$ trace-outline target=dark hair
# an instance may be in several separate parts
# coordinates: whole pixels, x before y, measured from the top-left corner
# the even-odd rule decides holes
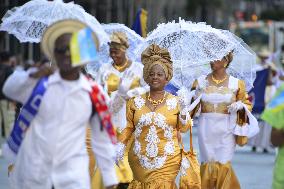
[[[233,59],[233,51],[229,52],[225,57],[225,58],[228,62],[227,66],[225,67],[228,68]]]
[[[0,52],[0,62],[4,62],[9,61],[9,59],[13,56],[7,51],[4,51]]]

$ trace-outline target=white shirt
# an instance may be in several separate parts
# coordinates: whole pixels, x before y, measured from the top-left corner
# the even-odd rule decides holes
[[[90,181],[88,169],[89,160],[86,148],[86,127],[90,122],[92,130],[92,142],[93,150],[96,156],[98,165],[102,173],[103,180],[106,187],[118,183],[114,168],[114,161],[115,149],[105,131],[100,131],[100,126],[98,117],[94,115],[91,119],[92,109],[92,103],[89,94],[91,87],[86,78],[82,74],[77,81],[64,81],[57,72],[49,77],[46,91],[43,97],[38,113],[34,118],[30,125],[17,156],[14,170],[10,176],[11,184],[11,188],[16,189],[51,189],[52,185],[57,189],[90,189]],[[29,73],[24,71],[15,71],[8,79],[3,88],[4,94],[11,98],[24,104],[28,99],[38,80],[29,77]]]

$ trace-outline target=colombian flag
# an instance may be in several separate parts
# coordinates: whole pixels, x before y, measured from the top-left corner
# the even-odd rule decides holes
[[[92,62],[96,60],[97,51],[96,48],[96,44],[94,39],[92,35],[93,31],[89,28],[85,28],[81,30],[72,34],[72,37],[70,42],[70,46],[71,56],[72,66],[74,67],[86,64]]]
[[[273,127],[277,129],[284,129],[284,83],[277,91],[276,95],[274,97],[267,106],[262,115],[261,118],[268,123]]]
[[[137,12],[135,21],[132,27],[132,28],[136,33],[145,38],[147,35],[147,14],[148,14],[146,10],[145,9],[141,9]]]

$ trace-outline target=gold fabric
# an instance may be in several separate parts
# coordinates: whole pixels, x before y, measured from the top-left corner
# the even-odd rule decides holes
[[[129,154],[125,153],[123,161],[120,161],[119,163],[119,167],[115,165],[116,174],[120,183],[130,183],[133,179],[133,175],[130,167],[128,161],[128,155]],[[133,142],[133,136],[129,141],[126,147],[126,151],[127,153],[130,149],[131,145]],[[117,132],[117,136],[119,133],[120,132]]]
[[[166,104],[161,104],[154,112],[162,115],[166,118],[165,122],[172,127],[172,139],[174,142],[174,151],[173,155],[167,155],[166,161],[161,168],[155,169],[147,169],[141,166],[138,156],[133,151],[135,142],[133,142],[130,149],[128,153],[129,163],[131,168],[133,172],[134,182],[133,180],[128,188],[140,188],[144,189],[153,188],[161,188],[161,186],[165,186],[165,188],[176,188],[174,182],[180,168],[181,158],[181,153],[180,148],[178,143],[178,139],[177,135],[178,131],[185,132],[187,131],[189,127],[191,122],[189,120],[186,125],[182,125],[179,119],[179,108],[178,104],[174,109],[169,108]],[[148,113],[153,112],[145,104],[139,109],[135,104],[134,97],[127,102],[127,114],[126,112],[127,120],[127,126],[118,137],[119,141],[126,145],[129,140],[133,134],[135,127],[138,123],[140,118]],[[144,140],[149,132],[149,126],[145,126],[140,129],[142,130],[138,138],[141,145],[141,155],[148,157],[146,154],[146,147],[148,143]],[[157,136],[159,137],[158,150],[158,156],[162,156],[164,153],[164,148],[167,140],[164,136],[164,130],[156,125]],[[178,101],[177,97],[167,93],[166,100],[174,98]],[[146,93],[140,97],[146,102]]]
[[[92,150],[91,139],[91,129],[89,127],[87,128],[86,141],[87,150],[89,157],[89,172],[91,180],[91,189],[103,189],[106,187],[104,187],[100,171],[97,167],[95,158],[94,154]]]
[[[224,114],[228,114],[228,105],[229,107],[230,103],[220,103],[216,105],[212,104],[207,102],[208,103],[201,103],[201,109],[202,113],[212,113],[212,112]]]
[[[214,104],[207,102],[201,101],[201,112],[204,113],[213,113],[213,112],[217,113],[228,114],[228,106],[232,103],[222,103]],[[225,94],[230,94],[234,93],[234,90],[227,87],[217,88],[219,87],[213,86],[209,86],[204,89],[204,93],[208,94],[215,93],[222,94],[227,95]],[[232,95],[232,97],[231,102],[237,101],[235,95]]]
[[[118,87],[120,83],[120,77],[113,73],[111,73],[108,77],[106,81],[108,92],[109,95],[113,92],[118,90]],[[135,77],[137,78],[134,78],[132,83],[130,89],[133,89],[140,86],[140,81],[139,77]]]
[[[168,82],[169,81],[172,79],[173,73],[172,61],[168,50],[164,48],[160,48],[158,45],[152,44],[142,52],[141,57],[142,62],[144,66],[143,71],[143,76],[145,81],[147,81],[149,74],[151,67],[156,64],[162,65],[163,68],[167,77]]]
[[[162,179],[156,179],[156,180],[149,182],[145,182],[143,183],[136,180],[133,180],[130,184],[128,188],[129,189],[177,189],[177,187],[175,183],[175,181],[169,181]]]
[[[121,32],[113,32],[113,33],[110,37],[111,42],[109,44],[110,48],[119,49],[123,51],[127,51],[125,50],[129,48],[129,46],[128,39],[125,33]]]
[[[194,150],[193,146],[192,127],[190,127],[190,150],[187,152],[185,151],[183,143],[181,141],[182,147],[182,160],[188,160],[190,166],[186,169],[187,168],[184,168],[185,174],[181,174],[180,177],[179,189],[201,189],[201,183],[200,170],[200,166],[197,157],[197,155]]]
[[[249,111],[252,111],[252,104],[249,100],[248,98],[248,94],[246,93],[245,82],[241,80],[239,80],[238,87],[239,88],[237,93],[236,98],[237,101],[241,101],[245,104]],[[237,112],[237,124],[241,126],[245,125],[248,121],[247,116],[244,110],[241,110]],[[236,142],[239,146],[243,146],[248,143],[248,137],[244,136],[236,136]]]
[[[240,185],[238,180],[233,170],[230,162],[226,163],[227,164],[222,164],[218,162],[208,162],[210,163],[206,163],[202,164],[200,169],[201,175],[202,189],[240,189]]]

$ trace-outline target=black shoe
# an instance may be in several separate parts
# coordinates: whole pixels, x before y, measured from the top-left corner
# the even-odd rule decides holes
[[[252,152],[256,152],[256,147],[254,145],[252,148]]]
[[[269,153],[267,149],[265,147],[263,150],[263,153],[266,153],[264,154]]]

